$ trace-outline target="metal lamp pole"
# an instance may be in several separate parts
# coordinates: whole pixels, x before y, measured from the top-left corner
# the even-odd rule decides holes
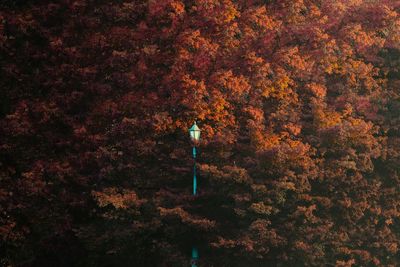
[[[198,253],[197,249],[194,246],[192,249],[192,254],[191,267],[197,267]]]

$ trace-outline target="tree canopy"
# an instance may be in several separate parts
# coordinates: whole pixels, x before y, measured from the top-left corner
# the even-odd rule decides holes
[[[399,266],[400,236],[400,2],[387,0],[115,0],[5,0],[0,3],[0,209],[0,266],[189,266],[192,246],[197,246],[200,255],[199,266]],[[192,162],[188,130],[195,119],[203,132],[198,148],[198,197],[191,196]]]

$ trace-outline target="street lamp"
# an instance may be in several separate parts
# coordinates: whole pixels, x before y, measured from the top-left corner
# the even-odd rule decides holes
[[[196,166],[196,145],[200,140],[200,135],[201,131],[197,125],[195,120],[193,125],[189,130],[189,134],[192,142],[193,144],[193,148],[192,152],[194,161],[193,174],[193,196],[197,196],[197,187]],[[192,247],[192,254],[191,267],[197,267],[197,261],[199,257],[198,255],[198,251],[196,247]]]
[[[196,144],[199,142],[200,138],[200,133],[201,131],[197,125],[195,120],[193,125],[189,130],[189,134],[193,144],[193,148],[192,152],[194,161],[194,166],[193,171],[194,169],[193,182],[193,195],[195,196],[197,193],[197,186],[196,167]]]

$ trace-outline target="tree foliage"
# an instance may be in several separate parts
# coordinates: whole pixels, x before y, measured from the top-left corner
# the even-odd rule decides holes
[[[400,136],[400,6],[396,1],[332,0],[280,0],[276,1],[214,0],[109,1],[73,0],[14,1],[6,0],[0,3],[0,192],[0,266],[125,266],[133,263],[137,266],[188,266],[192,245],[199,248],[201,266],[399,266],[400,223]],[[202,130],[202,139],[199,145],[199,196],[191,197],[192,158],[187,130],[195,119]]]

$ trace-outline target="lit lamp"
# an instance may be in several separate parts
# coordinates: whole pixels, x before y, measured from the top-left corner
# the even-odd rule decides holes
[[[195,121],[193,125],[189,130],[190,136],[190,137],[192,141],[197,142],[200,140],[200,133],[201,131],[197,125]]]
[[[189,134],[191,139],[193,143],[193,150],[192,150],[194,162],[194,167],[193,186],[193,195],[196,195],[197,193],[197,187],[196,168],[196,145],[199,141],[200,139],[200,133],[201,131],[197,125],[195,121],[193,125],[189,130]]]

